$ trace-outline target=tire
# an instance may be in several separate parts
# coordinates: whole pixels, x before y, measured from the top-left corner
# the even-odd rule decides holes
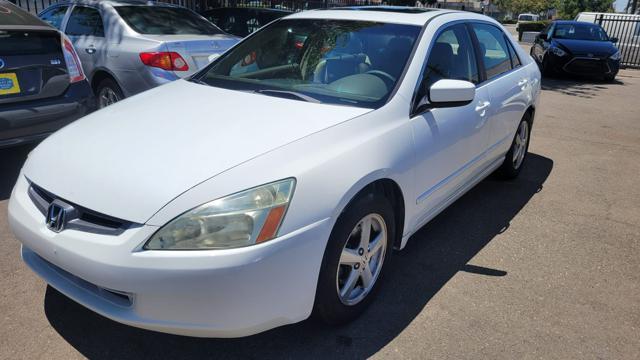
[[[101,80],[96,88],[95,92],[97,100],[97,105],[98,109],[100,109],[119,101],[124,99],[123,92],[114,80],[110,78],[106,78]]]
[[[518,176],[523,167],[528,153],[528,149],[530,141],[531,127],[531,116],[527,113],[520,122],[510,148],[506,155],[503,163],[498,170],[498,174],[505,179],[512,179]],[[523,141],[525,142],[524,146],[521,145]],[[514,154],[518,153],[517,158]],[[524,138],[523,131],[526,136]]]
[[[360,315],[370,303],[378,289],[381,277],[392,251],[392,245],[395,233],[394,212],[390,202],[380,194],[370,193],[357,197],[339,217],[332,231],[327,245],[324,254],[317,287],[313,313],[314,317],[328,324],[335,325],[347,323]],[[369,219],[371,223],[370,230],[371,246],[375,247],[375,239],[380,242],[380,248],[376,251],[372,248],[371,254],[364,254],[364,250],[361,246],[362,232],[357,230],[365,219]],[[372,285],[365,288],[365,274],[368,268]],[[345,257],[341,260],[342,251],[349,251]],[[355,284],[351,291],[347,291],[351,283]],[[380,236],[383,232],[386,228],[386,236]],[[343,291],[344,297],[339,294],[339,290]],[[357,280],[351,282],[352,277]],[[344,265],[348,263],[354,265]]]
[[[604,81],[609,82],[613,82],[615,79],[616,75],[614,74],[608,74],[603,76],[604,80]]]
[[[541,74],[545,77],[552,77],[556,75],[556,71],[552,68],[548,61],[546,57],[544,57],[542,62],[541,69]]]

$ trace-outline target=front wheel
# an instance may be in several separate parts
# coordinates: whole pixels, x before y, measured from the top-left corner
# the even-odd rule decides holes
[[[499,169],[499,173],[503,178],[510,179],[517,177],[522,168],[528,151],[531,127],[530,119],[530,115],[527,114],[520,122],[511,146],[509,150],[505,156],[505,160]]]
[[[372,299],[384,267],[390,255],[395,229],[393,209],[388,200],[379,194],[367,194],[356,199],[339,218],[332,232],[324,254],[314,305],[314,314],[327,324],[341,324],[353,320],[364,311]]]

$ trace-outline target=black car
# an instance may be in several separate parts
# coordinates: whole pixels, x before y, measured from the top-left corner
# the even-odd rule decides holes
[[[248,35],[272,21],[288,15],[292,13],[291,11],[279,9],[267,8],[218,8],[205,11],[201,14],[206,18],[218,26],[224,31],[233,35],[244,37]]]
[[[55,28],[6,1],[0,1],[0,148],[39,140],[91,111],[95,105],[91,88],[85,77],[78,57],[70,41]]]
[[[609,38],[605,31],[600,25],[591,23],[574,21],[554,21],[538,34],[531,49],[531,55],[539,65],[544,75],[552,75],[560,73],[566,73],[580,75],[587,75],[601,77],[610,82],[614,79],[619,69],[621,55],[614,43],[618,42],[616,38]]]

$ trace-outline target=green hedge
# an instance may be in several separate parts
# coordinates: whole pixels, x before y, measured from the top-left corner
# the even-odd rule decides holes
[[[533,22],[528,22],[520,23],[517,28],[517,29],[520,41],[522,38],[522,33],[525,32],[539,32],[545,28],[550,22],[551,21],[535,21]]]
[[[501,21],[499,21],[503,24],[516,24],[517,22],[517,20],[515,19],[506,19]]]

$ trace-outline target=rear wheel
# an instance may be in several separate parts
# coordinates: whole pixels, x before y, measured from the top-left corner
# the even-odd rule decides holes
[[[504,162],[501,166],[498,171],[503,178],[510,179],[517,177],[522,168],[528,151],[531,127],[530,116],[528,113],[521,121],[514,137],[511,147],[507,153]]]
[[[388,200],[379,194],[368,194],[357,198],[339,218],[332,232],[324,254],[314,306],[314,314],[323,321],[330,324],[341,324],[352,320],[361,314],[372,300],[384,267],[390,255],[393,236],[395,229],[393,209]]]
[[[99,110],[100,109],[119,101],[123,99],[124,96],[119,86],[115,82],[115,81],[109,78],[101,80],[96,89],[96,93],[98,105]]]
[[[613,74],[607,74],[605,75],[604,76],[604,80],[608,82],[611,82],[615,80],[615,76],[617,75]]]

